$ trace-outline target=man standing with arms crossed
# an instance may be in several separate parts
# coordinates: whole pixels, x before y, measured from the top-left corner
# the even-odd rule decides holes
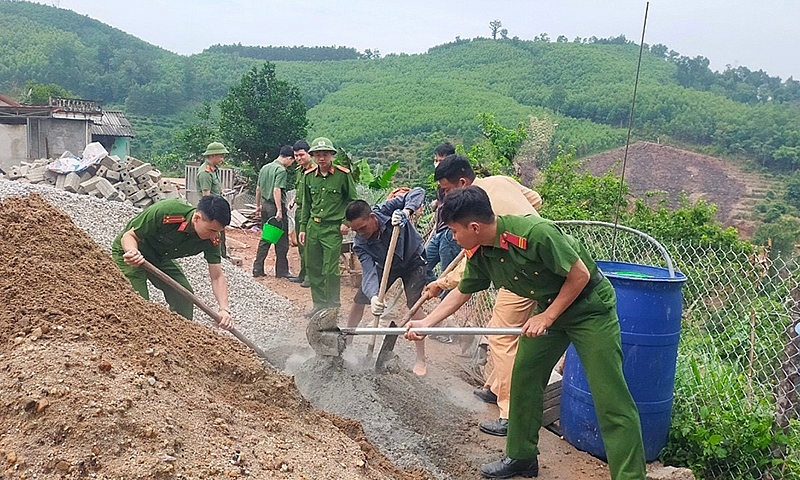
[[[298,242],[306,247],[306,264],[312,293],[313,309],[306,316],[311,316],[323,309],[340,307],[340,279],[339,258],[341,254],[342,237],[348,230],[345,220],[345,210],[348,203],[358,198],[355,184],[347,168],[332,164],[336,150],[329,138],[319,137],[313,141],[309,150],[316,164],[304,173],[303,188],[301,200],[302,209]]]
[[[646,464],[639,415],[623,375],[621,339],[614,288],[602,274],[584,246],[571,236],[565,234],[551,221],[533,216],[495,216],[488,195],[478,186],[469,186],[449,191],[441,214],[457,241],[468,253],[467,267],[459,285],[423,320],[410,322],[408,328],[435,325],[464,304],[472,293],[487,289],[492,283],[538,303],[535,313],[523,326],[513,371],[506,457],[481,467],[481,475],[487,478],[533,477],[538,475],[538,443],[543,411],[543,392],[551,371],[571,343],[575,346],[584,367],[593,398],[612,480],[644,480]],[[421,338],[417,333],[407,332],[406,338],[413,340]]]
[[[294,157],[297,164],[295,176],[296,180],[296,189],[294,203],[295,210],[294,217],[296,235],[299,236],[299,229],[302,206],[301,195],[302,195],[304,180],[304,172],[314,165],[308,152],[310,148],[308,144],[305,140],[297,140],[293,147]],[[302,287],[306,288],[310,287],[307,272],[305,254],[305,246],[300,245],[298,240],[298,254],[300,258],[300,270],[297,277]]]
[[[280,228],[284,233],[275,245],[276,258],[275,267],[275,278],[286,278],[293,282],[297,278],[290,274],[287,255],[289,249],[287,209],[286,205],[287,167],[293,163],[294,159],[292,147],[287,145],[281,148],[279,156],[274,161],[263,166],[259,173],[256,191],[256,211],[260,212],[262,225],[269,223]],[[262,238],[259,242],[256,256],[253,266],[253,277],[264,277],[264,263],[272,244]]]
[[[215,195],[222,195],[221,182],[219,171],[220,166],[224,161],[224,155],[229,153],[226,147],[220,142],[212,142],[207,147],[203,155],[206,159],[204,163],[200,167],[196,176],[196,186],[200,197],[212,194]],[[228,258],[225,239],[224,229],[220,234],[220,246],[222,258]]]
[[[541,207],[541,196],[536,192],[523,186],[511,177],[498,175],[477,179],[467,157],[452,154],[440,162],[433,176],[445,194],[456,188],[472,185],[478,186],[488,194],[494,211],[499,215],[533,215],[539,217],[537,209]],[[498,436],[506,436],[508,429],[509,407],[511,380],[511,375],[518,344],[518,336],[488,336],[489,352],[494,368],[485,381],[484,388],[475,390],[474,394],[487,403],[497,403],[501,416],[496,420],[479,423],[479,429],[485,433]],[[531,299],[522,297],[504,288],[498,288],[491,319],[488,326],[497,328],[520,327],[526,322],[535,302]],[[452,290],[458,285],[466,264],[466,257],[460,265],[444,278],[429,284],[429,293],[436,295],[442,290]]]

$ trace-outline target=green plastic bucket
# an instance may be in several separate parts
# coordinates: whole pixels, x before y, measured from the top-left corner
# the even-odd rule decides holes
[[[275,219],[275,217],[270,217],[264,224],[262,228],[262,233],[261,237],[264,241],[272,243],[277,243],[278,241],[284,233],[282,229],[276,226],[269,223],[271,221]]]

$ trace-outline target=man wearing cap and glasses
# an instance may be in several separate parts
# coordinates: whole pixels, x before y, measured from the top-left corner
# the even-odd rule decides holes
[[[323,309],[340,307],[340,282],[339,259],[341,253],[342,237],[348,230],[345,221],[345,211],[348,203],[358,198],[355,184],[349,170],[342,166],[332,164],[336,150],[329,138],[319,137],[312,141],[309,151],[316,164],[304,172],[301,196],[302,209],[300,223],[297,227],[299,232],[298,242],[306,247],[306,261],[307,273],[311,288],[313,308],[307,315],[312,315]]]

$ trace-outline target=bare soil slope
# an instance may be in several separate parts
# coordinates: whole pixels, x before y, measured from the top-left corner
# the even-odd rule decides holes
[[[644,198],[645,193],[659,190],[666,192],[669,207],[679,207],[681,192],[685,192],[692,201],[701,199],[718,206],[717,219],[724,225],[738,228],[742,236],[751,237],[756,225],[752,215],[754,206],[771,190],[777,190],[780,186],[757,174],[743,171],[730,161],[663,145],[638,141],[629,148],[625,179],[632,193],[639,198]],[[586,158],[583,162],[584,168],[596,175],[603,174],[613,169],[615,174],[620,175],[624,147]]]
[[[252,478],[409,479],[426,478],[422,472],[403,472],[392,465],[365,440],[359,424],[314,410],[300,395],[290,378],[263,364],[240,343],[141,299],[134,293],[109,257],[65,215],[37,196],[10,198],[0,203],[0,371],[0,478],[229,478],[248,475]]]

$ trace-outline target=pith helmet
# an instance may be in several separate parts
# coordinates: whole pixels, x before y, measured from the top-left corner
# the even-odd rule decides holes
[[[203,156],[208,156],[218,154],[228,154],[229,152],[225,146],[220,142],[213,142],[208,145],[206,150],[203,154]]]
[[[317,151],[328,151],[337,152],[333,145],[330,139],[323,137],[318,137],[312,141],[310,149],[307,151],[310,153]]]

